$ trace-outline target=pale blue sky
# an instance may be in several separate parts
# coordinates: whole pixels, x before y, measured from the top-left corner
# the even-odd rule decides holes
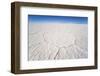
[[[58,23],[56,22],[61,23],[65,23],[78,24],[88,24],[88,17],[82,17],[68,16],[56,16],[42,15],[28,15],[28,19],[29,23],[35,23],[33,24],[38,23],[51,23],[55,22]]]

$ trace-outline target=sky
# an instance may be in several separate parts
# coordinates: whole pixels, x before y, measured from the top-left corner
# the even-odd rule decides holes
[[[78,24],[88,24],[88,17],[82,17],[68,16],[57,16],[43,15],[28,15],[28,20],[29,24],[42,23],[65,23]]]

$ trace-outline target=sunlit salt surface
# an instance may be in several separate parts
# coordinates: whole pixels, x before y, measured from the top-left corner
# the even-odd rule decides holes
[[[45,23],[39,24],[41,23],[37,24],[39,23],[29,26],[29,32],[28,36],[29,34],[28,40],[29,38],[28,44],[29,42],[28,47],[28,60],[49,60],[66,59],[74,59],[87,58],[88,56],[88,26],[85,24],[70,24],[64,23],[66,24],[54,23]]]

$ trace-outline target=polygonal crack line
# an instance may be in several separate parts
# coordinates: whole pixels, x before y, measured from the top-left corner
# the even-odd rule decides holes
[[[45,37],[45,32],[42,34],[44,42],[48,44],[49,43]]]
[[[66,51],[66,47],[64,46],[61,47],[55,46],[58,47],[58,50],[54,58],[55,60],[56,58],[60,52],[63,47]]]
[[[36,44],[32,44],[28,47],[31,48],[32,48],[33,45],[35,47],[40,45],[42,43],[40,42]]]
[[[56,58],[60,51],[60,49],[64,48],[65,50],[73,46],[76,46],[74,44],[70,44],[70,45],[66,47],[66,46],[59,47],[57,46],[59,49],[59,50],[56,55],[55,58]],[[66,53],[68,53],[67,50]]]
[[[79,51],[80,54],[82,54],[86,55],[86,51],[85,53],[84,50],[80,47],[77,46],[76,48],[78,52]]]
[[[37,45],[37,46],[32,52],[32,54],[37,50],[35,49],[38,49],[41,44]],[[29,59],[31,59],[34,55],[31,55]],[[35,57],[37,55],[36,53]]]
[[[61,48],[58,48],[58,50],[55,56],[54,57],[55,60],[56,58],[59,53]]]

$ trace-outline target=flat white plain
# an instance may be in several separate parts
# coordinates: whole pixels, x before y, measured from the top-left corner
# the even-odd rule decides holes
[[[43,24],[38,23],[37,24],[31,25],[29,25],[29,36],[28,40],[29,38],[28,55],[28,60],[54,60],[59,59],[57,60],[62,59],[72,59],[87,58],[88,56],[88,26],[84,24],[71,24],[63,23],[65,24],[57,23],[41,23]]]

